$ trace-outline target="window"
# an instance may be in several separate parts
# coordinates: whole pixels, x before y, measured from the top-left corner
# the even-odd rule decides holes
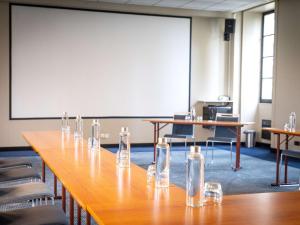
[[[274,27],[275,21],[275,16],[274,11],[270,11],[263,14],[262,25],[262,35],[261,64],[261,79],[260,98],[260,102],[263,103],[271,103],[272,101],[272,92],[273,70],[274,48],[274,39],[275,25]]]

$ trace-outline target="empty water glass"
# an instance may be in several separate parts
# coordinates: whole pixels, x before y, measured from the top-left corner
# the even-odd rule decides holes
[[[204,119],[203,118],[202,116],[198,116],[197,119],[198,122],[200,122]]]
[[[67,112],[63,112],[62,121],[61,129],[63,133],[66,132],[64,133],[69,133],[70,131],[69,121],[69,117]]]
[[[216,182],[206,182],[204,188],[205,204],[219,204],[222,202],[223,194],[221,186],[221,184]]]
[[[82,138],[83,136],[83,121],[80,115],[77,115],[75,121],[74,137],[77,138]]]
[[[187,114],[186,116],[185,114],[185,120],[192,120],[192,118],[191,114]]]
[[[149,185],[154,184],[155,176],[155,170],[156,170],[155,168],[155,164],[152,164],[148,166],[147,173],[147,184]]]
[[[195,120],[196,118],[196,111],[194,107],[193,106],[190,113],[191,116],[191,120]]]
[[[285,123],[284,127],[284,131],[289,131],[290,129],[289,124],[287,123]]]

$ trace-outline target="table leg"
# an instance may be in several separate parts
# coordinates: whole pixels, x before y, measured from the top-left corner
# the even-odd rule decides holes
[[[81,225],[81,207],[77,202],[77,225]]]
[[[66,190],[64,186],[62,184],[62,208],[65,213],[66,211]]]
[[[45,177],[45,166],[46,168],[45,163],[46,162],[42,161],[42,180],[44,183],[46,178]]]
[[[54,197],[57,198],[57,178],[55,174],[53,174],[54,176]]]
[[[57,178],[55,174],[53,172],[54,178],[54,199],[62,199],[62,196],[58,196],[57,193]]]
[[[276,178],[275,183],[270,184],[273,186],[278,186],[279,184],[279,170],[280,154],[280,134],[276,134],[277,138],[276,156]]]
[[[154,148],[153,155],[154,153],[153,157],[154,161],[153,159],[153,163],[157,162],[156,161],[156,146],[158,141],[159,133],[159,124],[157,123],[152,124],[154,125],[154,136],[153,140]]]
[[[288,164],[288,158],[289,157],[285,156],[285,172],[284,179],[284,183],[287,184],[288,176],[288,166],[287,168]],[[289,141],[289,137],[290,136],[286,135],[285,140],[285,149],[288,150]]]
[[[239,126],[237,127],[236,128],[237,137],[236,146],[236,162],[235,166],[234,171],[236,171],[240,169],[240,152],[241,136],[241,127]]]
[[[69,196],[69,217],[70,225],[74,225],[74,200],[71,194]]]
[[[157,127],[156,136],[156,145],[158,142],[159,137],[160,133],[159,135],[160,129],[160,125],[161,124],[157,123]]]
[[[89,212],[86,212],[86,225],[90,225],[91,223],[91,217]]]

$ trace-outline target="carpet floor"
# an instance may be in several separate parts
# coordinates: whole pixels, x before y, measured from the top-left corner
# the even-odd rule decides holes
[[[298,187],[277,187],[271,186],[271,183],[275,181],[276,165],[276,155],[268,149],[262,148],[241,148],[241,170],[234,172],[231,168],[230,153],[229,146],[216,146],[214,149],[214,159],[212,164],[211,159],[211,154],[212,148],[208,148],[208,153],[206,158],[205,177],[205,181],[215,181],[221,183],[224,194],[232,194],[255,193],[269,192],[292,191],[298,190]],[[171,152],[170,182],[175,184],[185,189],[185,152],[183,147],[174,147]],[[131,160],[138,165],[146,169],[153,159],[152,147],[147,148],[136,148],[132,151]],[[290,160],[288,169],[289,181],[294,182],[299,182],[300,169],[300,161],[296,160]],[[235,163],[235,152],[233,152],[233,163]],[[202,149],[204,156],[206,156],[206,151]],[[109,149],[113,152],[116,152],[116,149]],[[282,168],[283,173],[284,168]]]

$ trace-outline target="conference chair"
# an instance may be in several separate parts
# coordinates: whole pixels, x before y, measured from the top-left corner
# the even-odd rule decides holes
[[[281,151],[280,162],[279,176],[280,178],[282,167],[283,156],[287,158],[287,161],[289,157],[294,158],[300,159],[300,151],[298,150],[283,150]],[[298,182],[295,184],[285,184],[282,186],[295,186],[299,184]],[[286,164],[286,167],[287,167],[288,164]],[[286,169],[288,168],[284,168]]]
[[[37,181],[41,180],[41,178],[38,172],[36,172],[33,168],[21,167],[16,167],[18,168],[2,169],[0,171],[0,184],[6,183],[9,182],[16,182],[24,180]]]
[[[17,207],[19,208],[21,204],[17,204],[20,203],[26,203],[31,202],[31,206],[43,205],[43,199],[46,206],[48,203],[48,199],[50,199],[52,204],[54,205],[54,196],[50,191],[45,183],[41,182],[33,182],[31,183],[26,183],[5,187],[0,188],[0,209],[1,211],[5,211],[9,208],[10,209]]]
[[[230,148],[231,166],[232,164],[232,147],[233,143],[236,143],[236,128],[234,127],[219,126],[215,126],[214,132],[214,136],[213,137],[209,137],[206,141],[206,159],[207,157],[208,147],[208,143],[212,143],[212,156],[211,163],[213,163],[214,155],[214,144],[215,142],[220,143],[228,143],[230,144]],[[236,122],[240,121],[238,116],[234,116],[230,114],[217,114],[216,117],[216,121]]]
[[[172,146],[172,139],[184,139],[185,143],[185,152],[186,154],[187,146],[187,141],[188,139],[192,139],[195,145],[194,129],[194,125],[180,124],[173,124],[172,127],[172,132],[173,133],[164,135],[164,137],[168,138],[169,139],[170,147],[171,150]],[[185,120],[186,116],[187,115],[174,115],[174,120]]]
[[[53,196],[44,183],[38,182],[31,182],[34,181],[40,181],[41,179],[40,175],[32,168],[22,167],[16,167],[18,168],[0,169],[0,206],[1,210],[6,210],[7,204],[11,204],[26,201],[32,201],[33,206],[37,204],[44,198],[46,203],[48,198],[52,199],[52,202],[54,202]],[[24,183],[25,182],[29,182],[28,184]],[[40,201],[34,201],[38,199]]]
[[[0,159],[0,169],[6,168],[23,167],[32,167],[32,163],[29,160],[20,158],[18,159]]]
[[[50,205],[46,206],[41,206],[30,208],[20,209],[4,212],[0,212],[0,224],[3,225],[47,225],[45,224],[52,225],[66,225],[68,224],[64,213],[61,209],[56,206]]]

